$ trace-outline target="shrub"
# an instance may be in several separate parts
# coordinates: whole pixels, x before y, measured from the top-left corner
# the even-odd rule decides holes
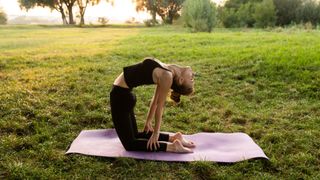
[[[314,27],[312,22],[308,22],[304,24],[304,28],[308,30],[314,29]]]
[[[184,4],[183,3],[182,16],[185,25],[188,27],[193,28],[191,29],[195,32],[201,31],[199,32],[211,32],[213,27],[214,27],[216,19],[216,7],[214,3],[213,3],[209,0],[186,0]]]
[[[160,23],[156,20],[150,19],[144,21],[145,26],[150,27],[156,26],[156,25]]]
[[[103,26],[107,24],[109,21],[109,19],[105,17],[99,17],[98,20],[98,22],[102,24]]]

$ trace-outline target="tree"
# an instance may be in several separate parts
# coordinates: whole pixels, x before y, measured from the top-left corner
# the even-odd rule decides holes
[[[152,17],[152,20],[155,24],[156,20],[156,16],[157,14],[162,18],[163,22],[168,24],[172,24],[173,20],[174,19],[178,18],[180,15],[179,13],[182,7],[182,5],[185,0],[135,0],[136,4],[136,10],[138,11],[142,11],[146,10],[149,11]]]
[[[253,27],[255,20],[253,17],[255,5],[257,3],[259,3],[263,0],[227,0],[224,6],[220,7],[219,10],[219,17],[224,26],[228,28],[229,27]]]
[[[96,5],[100,3],[100,0],[76,0],[77,4],[79,8],[80,20],[80,25],[84,25],[85,24],[84,17],[85,12],[88,5],[91,4],[92,6]],[[113,6],[114,0],[106,0],[106,1],[111,3]]]
[[[0,24],[7,24],[7,16],[5,12],[1,9],[0,10]]]
[[[69,24],[75,24],[74,18],[73,15],[73,8],[77,0],[54,0],[57,1],[62,1],[64,3],[68,10],[69,18]]]
[[[239,27],[238,19],[236,10],[233,8],[228,8],[220,7],[218,12],[219,12],[218,16],[220,20],[224,26],[224,27],[228,28]]]
[[[159,2],[157,9],[157,13],[162,19],[164,23],[168,24],[172,24],[174,19],[176,19],[179,17],[180,17],[179,11],[181,10],[184,0],[163,0]]]
[[[101,1],[99,0],[77,0],[78,8],[79,6],[80,21],[80,25],[84,25],[85,24],[84,17],[85,12],[88,4],[91,3],[91,5],[95,5],[99,3]]]
[[[241,5],[246,3],[250,0],[227,0],[224,5],[225,8],[229,9],[233,8],[237,10],[239,9]]]
[[[44,7],[48,7],[52,10],[57,10],[61,15],[61,19],[62,17],[63,24],[68,24],[68,22],[66,18],[66,12],[64,8],[64,1],[62,0],[19,0],[20,8],[28,11],[28,10],[33,8],[37,6]]]
[[[317,2],[313,0],[305,0],[302,5],[297,11],[296,18],[297,16],[297,21],[300,22],[306,23],[308,22],[312,23],[315,27],[319,22],[320,24],[320,3]]]
[[[155,23],[156,22],[157,6],[157,0],[136,0],[136,11],[142,11],[146,10],[149,11],[152,17],[152,21]]]
[[[193,29],[193,31],[197,32],[198,31],[204,31],[211,32],[216,20],[216,7],[214,3],[213,3],[209,0],[186,0],[184,4],[183,3],[182,16],[183,20],[186,26],[187,26]]]
[[[255,21],[255,26],[258,27],[264,28],[270,26],[272,26],[271,27],[275,25],[276,17],[275,7],[273,3],[273,0],[263,0],[263,2],[256,4],[256,6],[255,11],[253,16],[256,22]]]
[[[239,8],[236,14],[237,16],[238,21],[238,25],[241,27],[253,27],[255,22],[254,15],[253,15],[255,11],[255,4],[257,3],[249,2],[248,3],[242,4]]]
[[[296,22],[297,24],[296,14],[297,10],[298,10],[302,3],[302,0],[273,0],[275,7],[277,19],[276,21],[276,25],[278,25],[282,26],[287,25],[293,22]]]
[[[248,3],[255,3],[263,1],[261,0],[227,0],[224,5],[224,7],[229,9],[232,8],[236,9],[237,10],[239,9],[241,5]]]
[[[68,13],[69,20],[69,24],[75,24],[75,22],[73,16],[73,8],[75,4],[76,0],[19,0],[20,6],[22,8],[26,8],[24,9],[28,10],[35,7],[36,6],[44,7],[48,7],[52,9],[54,9],[60,12],[62,16],[63,24],[68,24],[67,19],[66,21],[66,11]],[[67,11],[63,8],[66,7],[67,9]]]

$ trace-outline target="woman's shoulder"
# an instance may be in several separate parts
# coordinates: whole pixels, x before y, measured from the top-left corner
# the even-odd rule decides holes
[[[161,85],[165,85],[167,84],[171,86],[173,80],[173,76],[171,72],[170,71],[160,70],[162,69],[158,69],[154,71],[154,74],[155,84]]]
[[[159,60],[153,57],[145,57],[143,60],[143,62],[155,62],[159,64],[163,63]]]
[[[164,63],[160,61],[160,60],[153,57],[148,57],[144,58],[143,64],[144,63],[151,63],[158,67],[162,68],[162,69],[170,71],[169,70],[167,67],[167,64]]]

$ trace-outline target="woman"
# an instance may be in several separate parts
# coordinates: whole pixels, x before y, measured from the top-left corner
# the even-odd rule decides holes
[[[189,95],[193,92],[194,86],[194,80],[193,82],[194,73],[190,67],[182,67],[175,65],[161,63],[161,62],[153,58],[145,58],[143,62],[123,68],[123,72],[118,76],[114,82],[110,97],[111,110],[113,123],[119,138],[125,149],[129,151],[164,151],[182,153],[189,153],[193,151],[190,148],[196,147],[193,142],[185,140],[179,132],[172,136],[167,134],[160,133],[160,128],[165,101],[168,93],[172,88],[171,98],[177,102],[180,101],[180,95]],[[136,98],[132,91],[133,88],[141,85],[147,85],[150,84],[156,84],[156,89],[150,105],[144,129],[144,132],[138,132],[134,112],[134,107],[136,102]],[[155,125],[153,129],[152,125],[153,117],[155,120]]]

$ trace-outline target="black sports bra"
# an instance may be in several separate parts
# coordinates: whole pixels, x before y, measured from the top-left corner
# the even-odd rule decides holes
[[[152,76],[153,70],[158,67],[168,71],[170,71],[162,66],[155,60],[151,58],[145,58],[143,62],[129,66],[123,68],[124,76],[126,83],[130,89],[141,85],[145,85],[154,84]]]

